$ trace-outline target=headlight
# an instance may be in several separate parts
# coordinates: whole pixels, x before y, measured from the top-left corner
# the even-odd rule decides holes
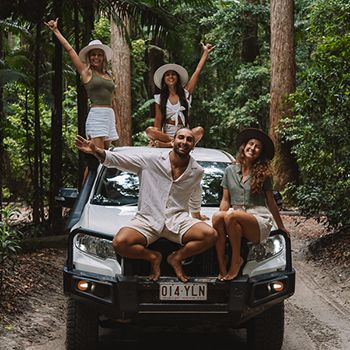
[[[75,246],[80,250],[88,254],[90,254],[104,260],[108,258],[115,259],[116,261],[116,255],[114,250],[112,246],[112,242],[109,240],[100,238],[93,236],[80,233],[81,234],[77,234],[76,239]]]
[[[251,245],[250,251],[249,251],[247,260],[250,261],[252,260],[259,261],[265,260],[274,256],[280,253],[284,248],[284,240],[282,236],[281,235],[277,235],[275,236],[269,237],[268,239],[261,243],[256,245]]]

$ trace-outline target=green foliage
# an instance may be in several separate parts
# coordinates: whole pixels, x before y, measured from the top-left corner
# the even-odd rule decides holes
[[[1,221],[0,222],[0,266],[3,266],[7,260],[12,260],[14,256],[18,253],[20,249],[19,242],[20,236],[19,232],[12,226],[13,222],[17,219],[20,214],[20,212],[15,206],[10,204],[1,209],[0,210]]]
[[[220,133],[228,132],[233,135],[239,131],[241,127],[246,126],[258,125],[265,127],[268,119],[269,107],[269,72],[268,68],[253,64],[242,64],[236,75],[232,85],[207,104],[210,112],[214,115],[220,116],[219,127]],[[230,149],[235,148],[234,144],[234,140],[231,136],[223,140],[222,148],[226,142],[226,148],[229,140]]]
[[[92,38],[101,40],[103,44],[109,45],[110,41],[110,21],[105,17],[100,17],[99,19],[95,21],[94,29],[92,34]]]
[[[254,125],[259,124],[264,128],[267,124],[268,115],[269,87],[269,53],[268,49],[269,39],[269,9],[267,3],[255,3],[244,1],[231,1],[227,2],[215,1],[214,5],[197,8],[190,6],[176,6],[170,11],[185,21],[175,28],[174,32],[170,33],[167,48],[169,52],[169,62],[175,62],[185,66],[191,76],[194,71],[201,56],[201,41],[215,45],[215,49],[211,52],[194,91],[190,115],[190,127],[201,125],[205,128],[205,134],[199,145],[211,147],[219,147],[235,153],[235,139],[238,129],[245,125]],[[259,49],[259,54],[253,63],[249,64],[243,62],[241,57],[242,41],[248,26],[253,23],[249,21],[257,21],[257,41]]]
[[[323,214],[327,216],[327,223],[332,227],[346,227],[350,225],[349,209],[350,205],[350,70],[350,64],[348,58],[350,54],[350,29],[348,21],[342,19],[348,17],[349,4],[341,0],[327,2],[327,4],[316,1],[310,16],[312,25],[311,38],[316,45],[313,51],[307,70],[301,73],[299,79],[301,83],[290,99],[294,107],[294,117],[285,120],[281,129],[282,135],[292,143],[292,150],[297,160],[301,173],[303,181],[301,186],[290,185],[287,192],[295,201],[305,215],[309,216]],[[334,35],[335,27],[344,35]],[[334,20],[330,13],[335,15]]]
[[[19,210],[13,205],[8,205],[0,209],[0,214],[1,218],[0,225],[0,292],[2,288],[3,277],[6,270],[11,264],[14,264],[16,256],[21,249],[19,244],[20,238],[20,232],[13,227],[13,222],[20,214]]]

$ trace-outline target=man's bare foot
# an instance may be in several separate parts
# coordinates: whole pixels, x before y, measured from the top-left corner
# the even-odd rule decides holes
[[[151,273],[147,278],[147,279],[152,281],[156,281],[159,279],[160,275],[160,266],[162,259],[162,254],[157,251],[153,251],[154,257],[150,262],[151,266]]]
[[[173,252],[167,257],[167,261],[173,268],[179,280],[183,282],[184,283],[188,282],[189,279],[184,272],[182,268],[181,260],[178,260],[176,256],[177,254],[177,252]]]
[[[240,256],[240,259],[238,263],[235,263],[231,264],[231,266],[228,272],[224,278],[224,280],[228,281],[231,280],[235,279],[237,276],[244,261]]]

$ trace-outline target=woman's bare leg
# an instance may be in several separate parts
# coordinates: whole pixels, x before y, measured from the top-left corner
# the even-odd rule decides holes
[[[195,145],[197,145],[200,140],[201,140],[204,135],[204,131],[205,132],[203,127],[199,126],[194,128],[193,127],[192,131],[195,137]]]
[[[254,216],[243,211],[232,211],[225,216],[225,223],[226,231],[228,235],[231,245],[232,252],[231,263],[229,270],[225,277],[225,280],[231,280],[235,278],[238,274],[241,267],[243,263],[243,259],[240,254],[241,242],[241,238],[244,237],[250,241],[255,244],[259,243],[260,239],[260,231],[258,223]]]
[[[221,211],[214,214],[212,218],[213,228],[218,232],[218,238],[216,242],[216,248],[217,258],[218,262],[219,274],[217,278],[222,281],[227,274],[227,260],[225,255],[226,235],[226,230],[224,218],[227,212],[225,211]]]
[[[155,140],[161,141],[162,142],[167,143],[172,141],[172,138],[168,135],[158,129],[159,128],[153,127],[149,127],[146,129],[146,133],[149,139],[154,141]]]

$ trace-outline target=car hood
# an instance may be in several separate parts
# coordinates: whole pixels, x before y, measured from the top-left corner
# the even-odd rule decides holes
[[[75,226],[75,229],[79,227],[103,233],[109,236],[114,237],[121,227],[126,226],[135,215],[137,210],[137,206],[108,206],[88,204],[87,203],[80,219]],[[204,221],[211,225],[211,218],[214,212],[218,211],[218,207],[204,207],[201,211],[201,215],[206,215],[209,219]]]

